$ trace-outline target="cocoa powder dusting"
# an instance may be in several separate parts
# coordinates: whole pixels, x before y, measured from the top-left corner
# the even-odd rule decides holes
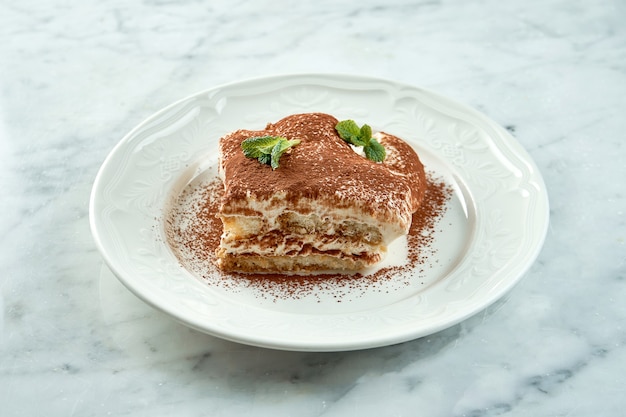
[[[447,208],[446,204],[452,194],[452,188],[442,180],[435,179],[432,175],[427,175],[427,187],[420,207],[412,216],[412,223],[407,237],[408,245],[408,264],[401,266],[385,268],[365,278],[371,282],[386,281],[397,275],[407,276],[409,272],[413,272],[411,279],[416,279],[426,271],[428,261],[435,257],[435,251],[431,246],[435,238],[436,227],[439,220],[445,213]],[[403,283],[409,286],[409,281]]]
[[[357,297],[381,283],[389,282],[392,278],[400,276],[406,277],[398,285],[409,285],[411,280],[419,280],[428,267],[428,262],[436,262],[434,250],[431,246],[437,230],[437,223],[446,211],[448,201],[453,193],[451,187],[446,183],[429,175],[427,179],[427,187],[420,208],[412,215],[412,222],[408,236],[408,261],[406,265],[384,268],[370,275],[356,274],[352,275],[338,274],[303,275],[269,274],[250,274],[228,273],[221,271],[214,265],[215,251],[219,245],[222,232],[222,222],[216,215],[223,192],[222,181],[216,178],[207,183],[186,188],[180,195],[176,204],[172,207],[166,220],[166,237],[182,266],[201,278],[208,284],[235,291],[250,287],[261,297],[276,301],[280,299],[295,299],[323,293],[330,294],[338,302],[345,300],[346,296]]]

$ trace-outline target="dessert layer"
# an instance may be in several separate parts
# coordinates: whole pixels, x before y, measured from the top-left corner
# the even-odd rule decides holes
[[[378,262],[380,258],[374,257],[374,259],[368,256],[358,257],[342,257],[331,254],[310,253],[305,256],[294,257],[289,256],[236,255],[225,253],[221,255],[218,250],[218,256],[220,256],[220,267],[224,270],[248,273],[282,273],[287,272],[291,273],[312,272],[360,271]]]

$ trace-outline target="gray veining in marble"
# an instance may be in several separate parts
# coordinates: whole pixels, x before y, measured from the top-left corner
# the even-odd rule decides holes
[[[40,1],[0,2],[0,338],[0,415],[5,416],[248,416],[622,416],[626,407],[626,225],[626,148],[626,3],[618,0],[402,1],[287,2],[283,1]],[[88,197],[100,163],[123,135],[149,115],[173,101],[218,84],[251,77],[294,72],[334,72],[376,76],[429,88],[476,108],[509,129],[536,161],[546,181],[551,203],[551,224],[544,248],[524,279],[503,299],[476,316],[437,334],[400,345],[354,352],[306,353],[273,351],[224,341],[186,328],[134,297],[105,269],[89,231]]]

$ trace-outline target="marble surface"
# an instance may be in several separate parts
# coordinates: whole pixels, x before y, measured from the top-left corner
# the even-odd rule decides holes
[[[619,416],[626,406],[626,258],[625,237],[626,25],[626,3],[618,0],[436,1],[222,1],[52,1],[0,2],[0,402],[1,416],[209,416]],[[478,109],[509,129],[530,153],[544,175],[551,201],[551,224],[543,250],[524,278],[506,297],[474,317],[439,333],[396,346],[342,353],[304,353],[269,350],[224,341],[184,327],[131,295],[104,267],[88,228],[88,198],[96,172],[109,151],[131,128],[165,105],[208,87],[245,78],[293,72],[333,72],[377,76],[429,88]]]

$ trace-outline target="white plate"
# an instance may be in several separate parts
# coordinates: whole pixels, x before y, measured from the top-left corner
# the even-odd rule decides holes
[[[506,130],[476,111],[426,90],[385,80],[355,76],[310,74],[281,76],[250,80],[217,87],[178,101],[147,119],[123,138],[106,159],[97,176],[90,200],[91,231],[106,263],[123,284],[141,299],[193,328],[226,339],[259,346],[288,350],[319,351],[351,350],[388,345],[421,337],[454,325],[485,308],[514,286],[536,258],[545,238],[548,222],[548,198],[541,175],[527,153]],[[165,239],[163,221],[165,206],[184,186],[203,174],[216,158],[218,139],[225,133],[241,128],[257,129],[290,114],[316,111],[330,113],[341,119],[355,119],[404,138],[418,150],[428,170],[446,178],[455,191],[433,245],[437,255],[421,275],[416,274],[408,285],[380,284],[343,297],[341,302],[325,291],[300,299],[268,300],[246,287],[235,290],[207,284],[180,265]]]

